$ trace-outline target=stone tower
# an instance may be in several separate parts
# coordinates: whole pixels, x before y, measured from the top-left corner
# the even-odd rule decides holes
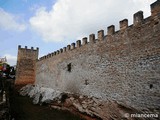
[[[16,72],[16,79],[15,84],[18,85],[24,85],[30,83],[34,83],[35,81],[35,73],[36,61],[38,58],[39,48],[34,49],[32,46],[31,49],[28,49],[26,45],[25,48],[21,48],[20,44],[18,47],[17,65]]]

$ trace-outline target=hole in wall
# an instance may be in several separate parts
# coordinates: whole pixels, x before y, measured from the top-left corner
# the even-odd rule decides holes
[[[153,88],[153,84],[150,84],[149,88],[150,87],[151,90]]]
[[[70,62],[67,66],[67,71],[70,72],[71,72],[71,64]]]
[[[85,85],[88,85],[89,84],[88,80],[85,80]]]
[[[158,21],[153,24],[156,25],[159,23],[159,22]]]

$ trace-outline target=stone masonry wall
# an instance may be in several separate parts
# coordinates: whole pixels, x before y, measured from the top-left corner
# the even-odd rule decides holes
[[[19,84],[23,84],[34,83],[35,81],[35,69],[36,61],[38,58],[38,50],[39,52],[38,47],[35,51],[33,47],[31,49],[27,49],[27,47],[23,48],[22,49],[20,45],[18,48],[17,66],[16,71],[16,79],[15,83],[19,85]]]
[[[116,100],[116,101],[133,107],[142,108],[160,108],[160,41],[160,0],[158,0],[151,5],[151,9],[152,15],[144,20],[142,11],[135,13],[133,17],[134,21],[133,25],[128,26],[128,20],[126,19],[120,21],[120,30],[116,32],[113,25],[108,27],[107,31],[107,35],[105,35],[103,30],[98,31],[98,37],[96,40],[94,34],[89,35],[89,41],[88,43],[87,38],[83,38],[82,45],[80,40],[74,43],[52,53],[42,57],[36,64],[36,80],[35,84],[38,84],[47,87],[49,87],[63,91],[66,91],[74,93],[97,97],[103,100]]]

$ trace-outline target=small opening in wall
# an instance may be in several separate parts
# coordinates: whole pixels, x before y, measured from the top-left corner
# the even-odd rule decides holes
[[[88,80],[85,80],[85,85],[88,85],[89,84]]]
[[[153,24],[156,25],[159,23],[159,22],[158,21]]]
[[[150,84],[150,89],[154,88],[153,87],[153,84]]]
[[[70,62],[67,66],[68,73],[69,72],[71,72],[71,64]]]

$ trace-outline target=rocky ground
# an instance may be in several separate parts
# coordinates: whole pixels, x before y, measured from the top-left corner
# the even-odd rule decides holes
[[[47,99],[43,98],[44,101],[43,102],[40,106],[39,104],[35,105],[36,103],[36,101],[35,100],[33,105],[32,101],[33,100],[28,97],[20,96],[17,90],[22,86],[15,86],[14,88],[14,80],[10,80],[6,79],[3,88],[3,92],[1,89],[0,94],[0,120],[52,120],[50,119],[59,120],[83,120],[83,118],[78,115],[75,115],[68,111],[64,110],[65,111],[53,109],[46,104],[43,104],[48,102],[47,101]],[[46,90],[45,88],[44,91]],[[48,97],[48,94],[47,95]]]
[[[159,116],[159,110],[140,110],[133,108],[129,106],[123,105],[114,101],[106,100],[108,101],[102,101],[102,100],[98,98],[72,94],[70,93],[66,93],[49,88],[41,87],[37,85],[30,85],[32,84],[27,85],[20,89],[19,94],[17,91],[18,88],[14,89],[14,80],[10,79],[6,80],[5,81],[5,89],[1,90],[0,93],[1,93],[0,98],[0,120],[41,120],[53,118],[59,120],[69,120],[73,118],[75,120],[83,120],[81,119],[88,120],[159,120],[160,116],[150,117],[133,117],[129,116],[132,114],[137,114],[157,113]],[[59,111],[55,111],[55,109],[61,110]],[[74,116],[71,114],[70,113],[72,113],[76,115]],[[67,113],[64,111],[69,111],[69,113]],[[43,115],[44,112],[47,116]],[[79,117],[75,116],[80,116],[80,119]],[[30,97],[31,99],[28,98]],[[32,105],[35,104],[37,105]]]
[[[47,88],[41,87],[37,85],[27,85],[20,90],[20,94],[23,96],[27,96],[26,95],[32,98],[34,104],[38,104],[49,103],[49,105],[51,108],[63,110],[67,110],[75,114],[79,114],[82,117],[87,120],[155,120],[160,118],[158,117],[147,118],[141,117],[131,117],[130,114],[137,114],[135,113],[143,114],[147,112],[148,111],[143,111],[137,110],[128,106],[126,106],[116,102],[117,101],[103,101],[97,98],[93,97],[89,97],[80,95],[76,95],[69,93],[63,93],[59,91],[56,91],[50,88]]]
[[[36,105],[32,103],[32,99],[28,98],[30,97],[24,96],[20,96],[15,90],[14,99],[13,101],[12,99],[11,108],[12,112],[11,110],[12,120],[14,117],[14,120],[83,120],[82,118],[77,115],[75,115],[69,112],[70,111],[65,111],[53,109],[51,108],[46,104],[41,105],[37,104]]]

